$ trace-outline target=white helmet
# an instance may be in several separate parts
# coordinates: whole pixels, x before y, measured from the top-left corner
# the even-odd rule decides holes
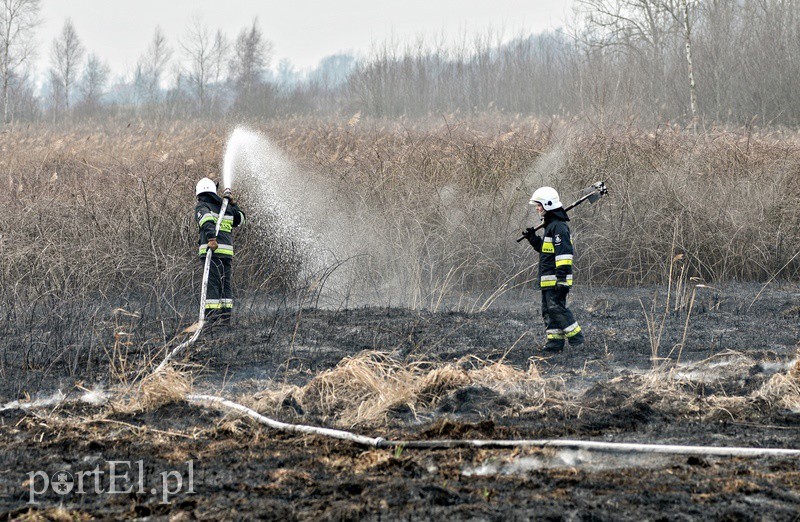
[[[545,186],[538,189],[534,192],[529,202],[532,205],[538,203],[540,203],[546,211],[553,210],[562,207],[557,191],[554,188]]]
[[[206,192],[210,192],[216,194],[216,185],[209,177],[205,177],[198,181],[196,188],[196,196],[202,193]]]

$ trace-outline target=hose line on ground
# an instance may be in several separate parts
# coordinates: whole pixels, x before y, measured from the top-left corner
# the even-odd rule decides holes
[[[221,397],[201,394],[190,394],[185,398],[189,402],[205,407],[237,412],[251,418],[261,424],[277,430],[323,436],[354,442],[360,445],[378,448],[439,449],[464,448],[485,448],[552,447],[612,453],[636,453],[744,457],[800,457],[800,449],[674,445],[605,442],[561,439],[517,440],[419,440],[395,441],[364,436],[345,431],[306,425],[289,424],[265,417],[255,410]]]
[[[221,397],[201,394],[190,394],[185,398],[191,403],[213,408],[238,412],[253,419],[259,423],[276,430],[324,436],[337,439],[350,441],[365,446],[381,447],[385,440],[381,438],[373,438],[355,434],[345,431],[319,427],[284,423],[264,416],[252,409]]]

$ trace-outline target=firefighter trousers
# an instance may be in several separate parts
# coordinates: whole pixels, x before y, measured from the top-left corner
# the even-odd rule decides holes
[[[212,256],[209,269],[209,275],[207,288],[205,310],[206,320],[210,323],[216,323],[224,325],[230,324],[233,305],[232,278],[232,257],[220,257]]]
[[[554,288],[542,290],[542,314],[546,327],[547,340],[546,349],[558,349],[563,348],[566,339],[571,345],[578,345],[584,343],[584,337],[580,327],[573,314],[566,305],[566,300],[569,288],[559,289]]]

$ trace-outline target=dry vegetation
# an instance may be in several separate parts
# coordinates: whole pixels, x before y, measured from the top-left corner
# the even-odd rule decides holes
[[[544,382],[533,365],[523,370],[498,362],[491,362],[470,358],[449,364],[434,364],[426,361],[410,362],[400,360],[388,354],[377,352],[365,352],[351,358],[346,358],[334,368],[317,375],[302,387],[290,386],[262,392],[256,395],[256,407],[259,411],[278,413],[291,401],[310,413],[321,416],[339,425],[351,426],[384,422],[393,415],[398,418],[408,414],[415,418],[422,412],[429,413],[452,393],[471,387],[484,388],[513,398],[513,404],[507,404],[506,410],[517,412],[526,407],[541,407],[545,401]]]
[[[475,405],[480,415],[510,418],[528,414],[543,415],[547,412],[560,411],[568,417],[580,418],[585,410],[600,412],[628,411],[643,407],[667,418],[691,417],[703,421],[731,420],[745,421],[759,418],[772,410],[800,412],[800,364],[796,360],[788,369],[778,372],[756,389],[731,394],[702,392],[707,387],[736,382],[755,364],[754,360],[736,352],[722,353],[707,360],[668,370],[657,368],[645,373],[616,377],[606,382],[598,383],[587,391],[564,390],[558,378],[543,378],[532,363],[526,371],[504,363],[469,359],[449,364],[436,364],[424,361],[407,363],[380,352],[366,352],[343,360],[334,368],[316,376],[303,386],[277,386],[250,396],[241,397],[240,401],[267,415],[296,418],[298,414],[319,417],[326,423],[348,428],[355,426],[378,426],[400,421],[436,417],[438,406],[467,389],[484,388],[498,393],[491,402]],[[468,394],[458,400],[469,402]]]
[[[528,193],[539,184],[553,184],[570,200],[580,188],[604,178],[613,192],[599,207],[581,207],[573,224],[579,256],[576,276],[583,283],[629,285],[666,282],[674,255],[683,255],[686,276],[706,281],[796,279],[800,273],[800,137],[793,131],[714,130],[698,135],[665,126],[652,131],[618,126],[597,127],[580,122],[540,121],[498,116],[459,120],[450,115],[439,120],[386,122],[366,119],[332,120],[293,119],[256,126],[305,170],[326,179],[338,194],[369,214],[379,241],[389,244],[394,265],[403,265],[409,274],[407,304],[435,309],[447,298],[466,293],[481,295],[474,309],[490,304],[492,295],[528,280],[534,259],[529,249],[513,241],[526,223]],[[0,374],[10,382],[21,370],[79,376],[105,370],[109,353],[115,361],[152,356],[193,317],[198,283],[192,210],[194,182],[203,175],[218,173],[228,127],[185,122],[158,129],[149,125],[109,123],[100,128],[27,127],[0,134],[0,147],[7,186],[0,199],[7,216],[0,226],[0,242],[4,255],[0,285],[0,306],[6,331],[0,357]],[[286,256],[246,228],[239,235],[237,285],[240,296],[274,295],[299,286],[297,259]]]
[[[791,411],[800,412],[800,353],[799,353],[792,367],[786,372],[778,373],[771,378],[760,391],[759,395],[770,404],[776,404]]]
[[[558,377],[544,378],[532,362],[525,371],[504,362],[467,357],[453,363],[438,363],[427,360],[403,361],[392,354],[369,351],[343,359],[336,367],[315,376],[302,386],[274,383],[258,393],[242,395],[236,401],[275,419],[366,430],[448,417],[447,404],[465,406],[470,414],[488,418],[516,419],[554,415],[558,418],[579,418],[587,412],[627,415],[637,411],[647,411],[667,419],[692,418],[702,422],[732,421],[747,422],[780,412],[800,412],[800,363],[797,358],[784,370],[778,372],[757,388],[731,393],[703,393],[704,388],[737,382],[756,362],[738,352],[724,352],[706,360],[667,370],[656,368],[647,372],[616,377],[583,390],[565,390]],[[191,368],[167,366],[161,373],[146,375],[140,382],[114,386],[108,399],[92,404],[101,406],[85,419],[53,416],[58,406],[48,414],[56,424],[70,426],[101,422],[118,414],[153,412],[169,404],[184,401],[194,388]],[[234,426],[238,422],[230,419],[220,423],[224,426]]]
[[[188,371],[182,371],[168,364],[162,371],[147,374],[140,381],[127,386],[124,393],[118,395],[119,398],[115,408],[122,411],[144,411],[153,410],[165,404],[183,400],[192,388],[192,374]]]

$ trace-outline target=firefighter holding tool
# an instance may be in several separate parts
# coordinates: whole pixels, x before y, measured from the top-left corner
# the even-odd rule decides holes
[[[233,306],[232,280],[233,276],[232,261],[234,254],[232,229],[245,223],[245,214],[240,210],[228,187],[221,197],[217,194],[216,184],[207,177],[200,180],[196,186],[197,203],[195,210],[195,216],[199,231],[199,254],[201,261],[205,260],[209,248],[212,252],[209,269],[205,307],[205,315],[210,324],[230,325]],[[224,197],[228,202],[224,216],[219,216]],[[222,219],[216,234],[217,219]]]
[[[584,344],[584,336],[578,323],[567,305],[567,297],[573,282],[573,246],[568,223],[569,218],[560,201],[557,191],[550,187],[541,187],[534,192],[529,203],[535,205],[543,222],[544,233],[542,238],[536,234],[537,227],[532,227],[525,230],[523,236],[540,255],[538,279],[542,294],[542,314],[546,326],[547,342],[542,351],[549,353],[556,353],[562,351],[567,340],[572,347]]]

